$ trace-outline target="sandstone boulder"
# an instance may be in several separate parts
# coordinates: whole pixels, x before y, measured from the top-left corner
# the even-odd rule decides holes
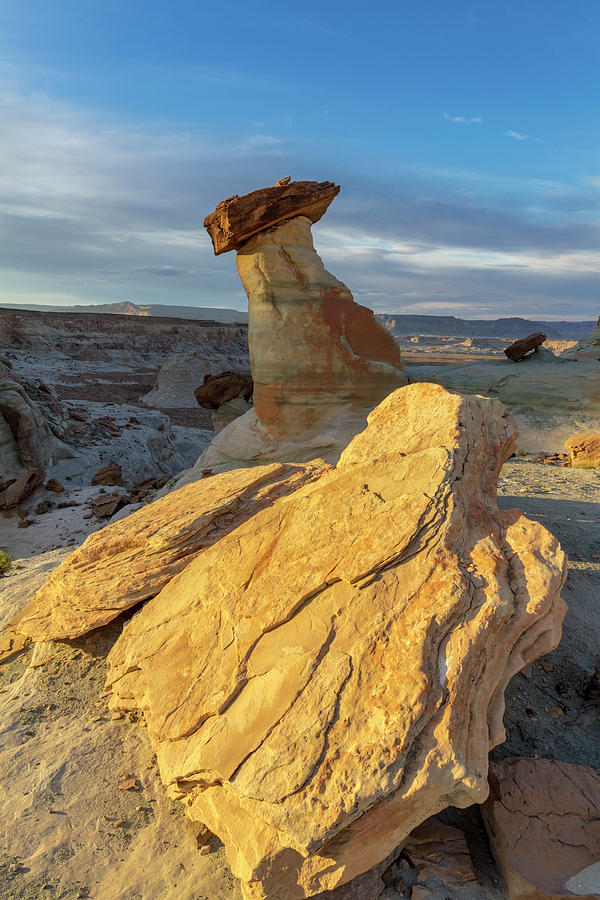
[[[481,809],[493,852],[509,892],[510,900],[566,900],[575,896],[585,900],[593,900],[600,896],[600,775],[591,768],[545,759],[512,758],[490,763],[490,797]]]
[[[321,218],[334,198],[339,193],[340,187],[330,182],[309,182],[279,183],[272,187],[263,188],[242,196],[235,195],[221,202],[213,212],[204,219],[204,226],[209,232],[216,255],[233,250],[239,250],[242,245],[256,234],[293,217],[304,216],[314,223]]]
[[[194,391],[194,395],[198,404],[207,409],[216,410],[225,403],[239,397],[248,401],[253,394],[253,383],[251,375],[241,372],[226,371],[216,374],[206,374],[203,380],[203,384]]]
[[[110,653],[108,682],[113,710],[143,710],[164,781],[172,795],[185,800],[188,814],[223,839],[234,874],[240,878],[246,899],[293,900],[333,889],[376,866],[407,838],[415,827],[447,805],[466,806],[487,798],[488,750],[503,740],[503,693],[508,680],[527,663],[557,645],[565,606],[560,596],[566,561],[554,536],[516,510],[500,511],[495,500],[499,467],[515,447],[514,422],[497,401],[452,394],[435,385],[413,385],[391,393],[369,416],[369,425],[344,451],[336,469],[258,512],[196,557],[130,620]]]
[[[481,394],[501,400],[515,417],[519,434],[519,448],[531,452],[561,452],[567,439],[576,433],[597,431],[600,414],[600,361],[576,362],[563,356],[556,357],[541,347],[524,365],[514,365],[508,360],[469,363],[464,365],[409,366],[408,373],[412,381],[425,381],[438,383],[452,390],[470,394]]]
[[[141,399],[146,406],[166,408],[197,408],[197,402],[194,396],[194,391],[207,375],[221,372],[225,370],[244,371],[249,374],[249,365],[246,328],[237,332],[224,332],[222,347],[209,345],[201,351],[191,351],[174,354],[161,366],[153,389]]]
[[[509,345],[504,351],[508,359],[517,362],[522,360],[532,353],[537,351],[540,346],[546,341],[546,335],[541,332],[537,332],[529,335],[525,338],[516,341]]]
[[[127,495],[116,493],[107,493],[91,499],[91,508],[94,515],[99,518],[111,518],[117,512],[125,507],[129,502]]]
[[[392,391],[407,382],[398,346],[388,331],[377,322],[371,310],[354,302],[349,289],[326,270],[313,245],[310,218],[300,215],[255,236],[245,243],[237,255],[237,269],[249,299],[249,345],[254,388],[254,408],[220,433],[198,461],[199,468],[211,467],[216,471],[244,464],[257,464],[276,459],[302,461],[321,456],[334,463],[351,438],[365,426],[367,413]]]
[[[98,470],[92,478],[91,484],[95,486],[123,486],[121,467],[116,462],[112,462]]]
[[[600,433],[594,433],[590,434],[582,434],[573,436],[566,441],[565,446],[569,454],[571,466],[577,468],[600,468]]]
[[[154,595],[204,549],[278,498],[319,477],[328,467],[317,462],[307,466],[277,464],[223,475],[193,483],[154,502],[89,536],[84,543],[66,558],[10,627],[35,641],[73,638],[109,622],[125,610]],[[114,498],[106,494],[106,502],[112,505]],[[108,515],[118,511],[116,505]]]
[[[35,469],[26,472],[10,483],[5,489],[0,492],[0,508],[11,508],[19,505],[34,493],[37,488],[43,483],[45,477],[45,473],[43,469]]]

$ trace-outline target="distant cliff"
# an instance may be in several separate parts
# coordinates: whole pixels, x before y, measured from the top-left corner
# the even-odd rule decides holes
[[[375,317],[396,336],[411,335],[425,335],[471,337],[497,337],[513,339],[519,339],[533,332],[542,331],[551,339],[577,340],[586,335],[595,325],[594,321],[539,321],[516,317],[485,320],[466,320],[451,316],[413,315],[382,314]]]
[[[122,301],[107,304],[92,304],[88,305],[80,304],[67,306],[63,305],[20,304],[4,303],[0,304],[2,308],[47,312],[98,314],[115,314],[132,316],[181,318],[189,320],[210,320],[221,323],[230,322],[248,322],[248,312],[224,308],[181,306],[172,306],[164,304],[136,304],[129,301]]]

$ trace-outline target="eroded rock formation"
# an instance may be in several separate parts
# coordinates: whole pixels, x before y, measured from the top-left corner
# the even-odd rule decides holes
[[[600,433],[592,433],[590,434],[584,434],[574,435],[565,442],[565,447],[569,454],[572,468],[600,468]]]
[[[497,401],[451,394],[437,385],[419,384],[393,392],[370,415],[368,428],[353,440],[334,469],[252,516],[196,557],[132,618],[111,651],[108,683],[114,710],[143,710],[163,778],[172,795],[185,800],[190,818],[203,822],[224,841],[233,871],[241,880],[246,899],[292,900],[331,890],[381,862],[420,823],[449,804],[464,806],[486,799],[489,749],[503,740],[503,691],[513,674],[558,643],[565,606],[560,596],[566,564],[556,538],[516,510],[499,511],[495,496],[497,471],[515,446],[514,423]],[[248,472],[230,473],[234,482]]]
[[[317,478],[328,466],[318,462],[308,465],[276,464],[224,474],[188,485],[89,536],[83,545],[70,554],[35,595],[31,602],[9,626],[11,630],[36,641],[73,638],[109,622],[125,610],[156,594],[200,552],[278,498]]]
[[[25,470],[39,467],[48,468],[59,459],[74,455],[72,451],[52,433],[41,409],[28,395],[23,386],[14,379],[9,373],[8,367],[0,363],[0,476],[18,475]]]
[[[600,361],[600,318],[599,318],[597,327],[590,332],[583,340],[579,342],[573,347],[565,352],[563,356],[576,360],[587,360]]]
[[[507,360],[469,363],[465,365],[435,366],[411,366],[408,371],[412,381],[438,382],[448,389],[470,394],[482,394],[500,399],[515,417],[519,434],[519,448],[529,451],[562,452],[566,440],[574,434],[597,431],[600,414],[600,363],[592,361],[578,362],[555,356],[542,347],[528,359],[526,365],[513,365]]]
[[[311,185],[318,195],[322,186],[315,183],[294,183],[264,190],[234,200],[244,208],[243,221],[250,225],[237,227],[237,269],[249,301],[249,335],[250,359],[254,385],[254,409],[222,431],[201,458],[199,466],[217,469],[278,459],[308,460],[319,454],[334,462],[350,439],[365,426],[367,413],[392,391],[407,382],[398,346],[387,330],[377,322],[371,310],[354,302],[349,289],[326,270],[313,245],[311,227],[314,217],[298,202],[280,215],[281,204],[297,186]],[[327,202],[320,216],[336,193],[328,189]],[[210,215],[207,219],[212,238],[214,221]]]

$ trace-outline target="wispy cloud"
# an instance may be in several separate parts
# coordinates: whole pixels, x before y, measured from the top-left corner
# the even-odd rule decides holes
[[[482,124],[484,120],[481,116],[470,117],[458,116],[453,116],[446,112],[443,113],[443,118],[450,122],[460,124]]]
[[[592,176],[590,175],[582,176],[580,180],[582,184],[593,187],[600,188],[600,175],[596,175]]]
[[[469,314],[552,316],[565,314],[565,297],[572,317],[593,317],[597,304],[599,224],[593,210],[580,205],[597,192],[539,179],[521,179],[482,173],[407,168],[392,178],[375,170],[351,171],[337,152],[323,149],[323,142],[293,142],[268,134],[209,135],[144,128],[129,128],[43,96],[14,91],[0,94],[3,139],[0,190],[1,301],[44,302],[100,302],[123,299],[144,303],[245,307],[233,253],[215,259],[201,220],[225,197],[271,184],[282,174],[319,181],[334,177],[344,189],[315,231],[316,245],[335,275],[348,284],[358,298],[389,313],[412,305],[439,312],[457,307]]]
[[[253,135],[243,140],[237,147],[238,151],[244,153],[248,153],[257,151],[261,153],[265,151],[279,153],[280,147],[283,143],[284,139],[263,133]]]
[[[512,138],[519,141],[530,141],[543,144],[547,144],[551,142],[544,139],[539,138],[531,136],[527,134],[513,130],[508,130],[504,132],[504,135]]]

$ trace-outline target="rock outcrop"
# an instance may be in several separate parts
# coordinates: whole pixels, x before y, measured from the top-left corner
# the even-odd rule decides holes
[[[541,332],[535,332],[522,339],[517,340],[504,350],[506,357],[515,362],[521,361],[537,350],[546,340],[546,335]]]
[[[225,403],[242,396],[246,402],[251,398],[253,391],[253,383],[252,378],[249,374],[231,371],[224,371],[217,374],[209,374],[205,375],[201,386],[194,391],[194,395],[198,404],[204,408],[216,410]]]
[[[10,629],[36,641],[73,638],[109,622],[125,610],[156,594],[203,550],[278,498],[317,478],[329,467],[318,462],[304,466],[277,464],[223,475],[193,483],[154,502],[90,535],[82,545],[67,557],[35,595],[31,602],[10,625]]]
[[[501,400],[515,417],[519,434],[519,448],[529,451],[562,452],[566,440],[574,434],[597,431],[600,414],[600,362],[576,362],[566,359],[565,354],[558,358],[542,348],[528,359],[526,365],[514,365],[507,360],[471,363],[464,365],[410,366],[408,371],[411,381],[426,381],[441,384],[449,389],[469,394],[481,394]]]
[[[574,435],[565,442],[565,447],[569,454],[571,466],[575,468],[600,468],[600,433],[593,433],[589,434],[584,434]]]
[[[95,486],[122,486],[123,482],[122,477],[122,471],[120,465],[114,462],[111,462],[97,471],[92,478],[91,484]]]
[[[216,374],[226,370],[245,371],[249,374],[249,364],[247,344],[245,340],[246,333],[240,329],[240,335],[231,334],[229,344],[225,344],[220,352],[206,352],[196,351],[174,354],[163,365],[159,371],[156,382],[152,390],[141,399],[148,406],[168,408],[197,408],[197,402],[194,396],[194,391],[206,376]]]
[[[482,810],[492,849],[501,873],[509,891],[510,900],[567,900],[576,896],[584,900],[593,900],[600,895],[600,775],[591,768],[546,759],[511,758],[490,763],[490,796]]]
[[[330,182],[288,182],[282,184],[278,182],[275,186],[260,189],[242,196],[235,195],[221,202],[213,212],[205,218],[204,225],[210,235],[216,255],[233,250],[239,250],[252,236],[291,218],[302,216],[315,223],[323,216],[332,201],[340,191],[340,187]]]
[[[0,364],[0,476],[19,475],[25,470],[35,468],[48,468],[61,459],[75,454],[58,438],[52,433],[40,408],[28,395],[23,386],[10,375],[7,367]]]
[[[584,338],[573,347],[565,352],[563,356],[576,360],[587,360],[600,361],[600,318],[599,318],[597,327],[594,329]]]
[[[447,805],[466,806],[487,798],[488,749],[503,740],[503,690],[514,673],[558,643],[565,606],[560,596],[566,561],[554,536],[516,510],[500,511],[496,504],[496,479],[502,462],[515,448],[514,422],[497,401],[451,394],[438,386],[420,384],[393,392],[370,414],[368,427],[346,448],[336,468],[261,510],[199,554],[129,621],[108,657],[112,709],[143,711],[164,782],[173,796],[185,800],[189,817],[203,823],[224,841],[233,872],[240,878],[246,899],[293,900],[333,889],[382,862],[416,826]],[[250,477],[246,470],[229,474],[232,482]]]
[[[291,219],[255,234],[240,245],[236,265],[249,302],[249,346],[254,389],[254,408],[221,432],[197,464],[216,471],[242,464],[256,464],[276,459],[304,461],[319,455],[334,463],[349,440],[365,426],[367,413],[392,391],[407,382],[398,346],[387,330],[377,322],[371,310],[354,302],[349,289],[326,270],[312,243],[311,218],[297,210]],[[268,190],[287,191],[291,186]]]

